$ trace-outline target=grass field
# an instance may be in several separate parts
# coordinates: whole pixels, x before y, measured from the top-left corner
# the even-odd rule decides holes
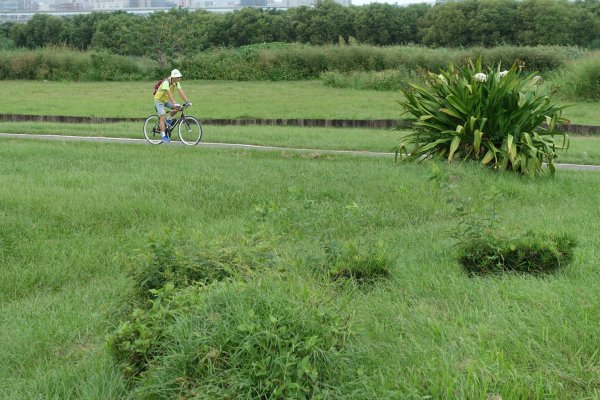
[[[491,171],[470,163],[438,163],[464,201],[479,202],[482,210],[489,210],[485,196],[496,189],[502,194],[493,206],[500,222],[497,229],[515,235],[530,231],[571,235],[578,241],[573,262],[557,274],[540,277],[514,275],[468,278],[456,260],[457,250],[451,235],[460,223],[443,193],[437,192],[430,180],[432,163],[394,164],[392,157],[360,157],[287,152],[261,152],[167,145],[155,146],[0,138],[0,366],[0,399],[105,399],[152,398],[134,395],[109,353],[106,336],[114,330],[123,304],[129,297],[132,283],[127,272],[151,238],[176,229],[200,248],[209,244],[231,248],[247,242],[251,232],[269,243],[276,261],[273,272],[285,282],[302,282],[331,300],[322,307],[347,310],[351,334],[341,352],[333,383],[339,390],[330,399],[600,399],[600,281],[598,245],[599,235],[594,217],[598,212],[597,173],[559,170],[555,177],[529,178]],[[235,82],[183,82],[194,104],[192,113],[202,118],[399,118],[398,94],[326,88],[319,82],[271,83]],[[139,117],[141,122],[107,124],[1,123],[0,132],[143,138],[141,121],[151,110],[150,82],[120,83],[14,82],[3,82],[11,96],[0,100],[3,113]],[[256,126],[205,126],[204,142],[242,143],[288,147],[389,152],[404,132],[379,129],[334,129]],[[363,248],[381,242],[390,261],[391,277],[366,290],[351,285],[342,287],[324,285],[317,277],[325,247],[335,242],[359,244]],[[600,137],[572,137],[570,150],[560,153],[557,162],[600,164]],[[579,104],[564,113],[575,123],[600,124],[596,104]],[[270,280],[267,272],[255,279]],[[268,287],[279,288],[276,279]]]
[[[329,88],[317,81],[293,82],[275,82],[185,81],[181,84],[194,105],[191,111],[201,118],[335,118],[361,119],[398,118],[401,110],[395,101],[401,97],[398,93],[380,92]],[[76,115],[110,117],[145,117],[154,112],[152,97],[153,82],[111,82],[91,83],[69,82],[3,81],[7,88],[14,95],[0,101],[3,112],[42,115]]]
[[[208,126],[204,126],[203,142],[226,143],[236,143],[271,146],[314,149],[356,150],[360,151],[391,152],[393,148],[398,142],[401,136],[407,132],[382,129],[277,127],[271,126]],[[138,138],[143,138],[140,123],[80,124],[42,123],[35,122],[13,123],[2,123],[2,131],[8,133],[56,134],[63,135]],[[559,151],[558,163],[600,164],[600,137],[590,136],[571,136],[570,141],[570,148],[566,151]],[[557,138],[560,144],[562,139]]]
[[[597,399],[600,395],[600,318],[598,232],[595,219],[600,201],[595,173],[560,171],[555,178],[530,179],[464,165],[440,166],[453,176],[463,198],[479,199],[494,186],[504,195],[495,207],[503,229],[514,232],[535,231],[572,234],[578,241],[574,262],[558,274],[540,278],[517,276],[470,278],[459,267],[450,234],[457,222],[443,196],[432,193],[430,164],[395,165],[390,159],[300,155],[288,153],[235,151],[175,146],[148,146],[0,139],[0,262],[3,277],[0,281],[0,374],[0,399],[127,399],[126,385],[108,354],[104,336],[114,328],[114,312],[128,292],[127,266],[150,237],[171,226],[203,241],[234,243],[260,220],[277,249],[279,267],[293,276],[310,276],[310,259],[321,251],[323,237],[367,243],[382,241],[392,261],[390,278],[365,292],[349,288],[335,296],[351,310],[351,332],[337,378],[343,399],[457,399],[483,399],[494,394],[506,399]]]
[[[396,103],[402,96],[398,93],[325,87],[320,81],[282,82],[183,81],[182,85],[194,105],[190,113],[202,118],[307,118],[350,119],[402,119],[402,108]],[[40,115],[66,115],[81,116],[143,118],[154,112],[151,97],[153,82],[97,82],[93,83],[69,82],[3,81],[3,85],[11,95],[0,99],[0,109],[5,113]],[[564,115],[575,124],[600,125],[600,114],[596,103],[577,103],[565,110]]]

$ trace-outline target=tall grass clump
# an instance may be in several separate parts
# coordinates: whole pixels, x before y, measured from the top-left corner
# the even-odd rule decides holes
[[[63,80],[76,81],[123,81],[153,79],[157,75],[155,63],[147,59],[143,59],[114,55],[108,53],[84,52],[73,50],[63,47],[49,47],[44,49],[4,51],[0,51],[0,79],[29,80],[48,80],[59,81]]]
[[[5,36],[0,33],[0,51],[7,50],[11,50],[15,49],[14,41]]]
[[[475,198],[467,198],[461,193],[459,179],[455,176],[451,177],[433,163],[433,171],[429,178],[433,185],[433,194],[436,199],[441,192],[445,194],[447,203],[454,207],[450,214],[456,221],[450,232],[450,236],[454,239],[458,254],[458,260],[468,274],[475,275],[510,273],[522,273],[538,275],[554,272],[570,263],[573,257],[573,253],[576,242],[574,238],[564,233],[558,234],[530,230],[524,233],[516,233],[500,220],[497,206],[502,203],[503,194],[495,187],[488,188]]]
[[[327,86],[339,88],[347,88],[368,90],[391,91],[399,90],[408,88],[409,82],[417,79],[416,73],[410,71],[405,68],[400,68],[393,70],[388,70],[373,72],[358,72],[342,73],[333,71],[322,73],[320,76],[321,81]]]
[[[400,104],[416,118],[416,131],[403,137],[396,148],[396,157],[405,160],[420,160],[433,157],[444,157],[450,162],[456,159],[465,160],[476,160],[495,169],[517,171],[531,176],[542,174],[543,163],[547,163],[549,171],[553,174],[555,170],[554,161],[557,157],[556,150],[568,148],[568,135],[557,130],[557,124],[569,122],[561,116],[562,108],[551,100],[556,89],[544,83],[539,75],[521,73],[519,65],[515,64],[508,70],[501,71],[500,66],[483,68],[481,59],[476,63],[470,62],[467,67],[456,68],[451,65],[447,71],[443,71],[438,75],[430,73],[424,85],[412,84],[410,89],[403,92],[407,99]],[[562,144],[555,142],[555,135],[563,138]]]
[[[379,242],[375,244],[361,246],[357,243],[352,241],[346,242],[342,242],[335,240],[327,240],[324,245],[325,253],[325,270],[327,271],[329,278],[335,281],[352,281],[358,284],[370,284],[390,277],[392,261],[386,252],[383,243]]]
[[[383,72],[389,70],[402,70],[415,71],[424,69],[437,72],[450,62],[461,66],[470,58],[481,57],[486,64],[512,65],[517,60],[521,61],[527,71],[546,71],[563,66],[566,61],[580,58],[585,52],[577,48],[552,46],[530,47],[518,47],[504,46],[492,48],[449,49],[445,48],[435,49],[413,46],[400,46],[382,47],[354,44],[315,46],[274,42],[265,44],[244,46],[237,48],[217,48],[174,59],[172,67],[184,69],[188,79],[250,81],[251,80],[268,80],[272,81],[317,79],[322,73],[331,72],[347,73],[354,72]],[[121,56],[104,51],[80,52],[63,47],[33,50],[0,50],[0,79],[25,79],[122,81],[148,79],[156,79],[167,71],[160,71],[158,63],[147,58]]]
[[[522,67],[524,72],[546,72],[555,70],[565,66],[570,61],[577,60],[586,56],[587,52],[579,47],[567,46],[498,46],[490,48],[474,48],[469,51],[468,57],[474,59],[481,58],[486,65],[495,65],[510,66],[518,62]]]
[[[0,79],[41,80],[84,80],[90,68],[89,59],[89,54],[82,52],[75,51],[62,47],[53,47],[35,50],[24,50],[6,51],[0,52]]]
[[[270,276],[245,282],[219,282],[207,286],[193,285],[177,291],[171,284],[158,291],[150,309],[146,312],[136,311],[130,320],[123,323],[109,339],[109,345],[114,355],[131,377],[133,398],[172,398],[293,399],[326,398],[336,392],[336,380],[340,358],[349,332],[346,314],[332,305],[332,300],[327,293],[297,279],[283,279]]]
[[[556,77],[561,86],[560,91],[560,95],[565,98],[571,100],[596,101],[600,101],[600,50],[592,53],[588,56],[575,62],[571,62],[566,66],[557,72]]]
[[[134,282],[134,290],[139,298],[145,300],[153,298],[155,291],[160,289],[169,283],[178,289],[197,284],[206,285],[219,281],[230,279],[243,279],[258,269],[266,270],[272,268],[275,262],[273,247],[266,238],[251,234],[235,239],[236,245],[231,244],[234,240],[229,241],[222,238],[218,238],[202,243],[195,235],[176,230],[166,229],[148,239],[148,247],[133,258],[129,273]]]
[[[537,275],[554,272],[570,263],[575,245],[575,240],[567,235],[546,235],[528,232],[522,236],[510,239],[494,237],[479,238],[460,247],[458,259],[460,263],[469,274],[496,274],[508,272],[533,274]]]
[[[517,61],[521,62],[526,71],[547,71],[564,65],[565,60],[574,59],[581,56],[584,52],[576,48],[551,46],[539,47],[519,47],[503,46],[495,48],[448,49],[446,48],[434,49],[415,46],[401,46],[381,47],[355,44],[349,45],[312,46],[299,44],[274,43],[270,44],[243,46],[237,49],[216,49],[199,53],[181,60],[181,67],[187,71],[186,75],[194,79],[243,80],[294,80],[317,79],[322,73],[333,72],[343,73],[360,72],[380,72],[390,70],[402,70],[415,71],[423,69],[439,72],[450,62],[457,65],[465,64],[468,59],[482,58],[486,64],[496,64],[511,65]]]
[[[132,81],[152,78],[156,76],[156,69],[154,64],[147,61],[140,61],[136,58],[117,55],[104,52],[99,52],[95,53],[91,53],[91,68],[88,74],[87,80],[110,81]]]

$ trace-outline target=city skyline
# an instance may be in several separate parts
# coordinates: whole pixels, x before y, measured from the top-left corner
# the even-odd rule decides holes
[[[253,6],[266,7],[272,6],[291,7],[314,4],[316,0],[0,0],[0,12],[25,12],[74,11],[92,11],[149,8],[166,8],[173,7],[196,8],[206,8],[206,5],[217,7]],[[344,5],[364,5],[372,3],[384,3],[400,5],[406,5],[422,3],[435,3],[435,0],[333,0]]]

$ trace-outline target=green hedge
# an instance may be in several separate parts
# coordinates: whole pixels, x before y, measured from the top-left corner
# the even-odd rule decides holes
[[[28,50],[6,51],[0,52],[0,79],[43,80],[49,80],[58,81],[62,80],[83,81],[121,81],[154,79],[157,74],[157,68],[154,62],[146,59],[137,59],[100,52],[96,53],[75,51],[63,48],[47,48],[38,50]]]
[[[573,100],[596,101],[600,101],[600,50],[589,54],[585,59],[577,60],[577,62],[571,62],[559,70],[557,72],[553,79],[561,84],[561,96]]]
[[[324,72],[337,72],[341,73],[398,70],[415,71],[425,69],[435,72],[449,63],[464,64],[467,60],[481,57],[486,64],[495,64],[500,61],[508,67],[517,60],[524,61],[526,70],[543,72],[564,67],[567,62],[583,57],[587,52],[574,47],[543,46],[539,47],[517,47],[505,46],[487,49],[475,48],[456,50],[442,48],[436,49],[413,46],[380,47],[361,45],[310,46],[297,44],[273,43],[269,44],[245,46],[235,49],[216,49],[180,58],[164,69],[177,67],[185,71],[186,79],[227,80],[269,80],[274,81],[316,79]],[[137,58],[114,55],[106,52],[80,52],[61,47],[35,50],[0,51],[0,79],[53,80],[88,80],[113,81],[155,79],[167,72],[159,69],[158,64],[146,58]]]
[[[481,57],[486,64],[496,64],[500,62],[508,67],[516,61],[523,61],[527,71],[548,71],[562,67],[569,61],[582,57],[587,52],[575,47],[542,46],[538,47],[518,47],[504,46],[487,49],[483,48],[474,48],[458,50],[446,49],[435,49],[413,46],[380,47],[359,45],[341,46],[308,46],[296,44],[272,47],[266,46],[247,46],[237,49],[222,49],[199,53],[182,61],[181,67],[187,71],[188,77],[199,79],[260,80],[291,80],[316,79],[324,72],[337,72],[341,73],[391,70],[392,69],[414,70],[425,69],[435,71],[447,66],[448,62],[463,64],[469,59],[476,59]]]

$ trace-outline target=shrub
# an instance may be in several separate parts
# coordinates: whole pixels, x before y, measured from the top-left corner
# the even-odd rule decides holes
[[[481,57],[487,64],[495,64],[501,61],[503,65],[511,65],[516,61],[521,61],[527,71],[538,70],[545,71],[563,66],[565,61],[581,57],[585,52],[577,48],[551,46],[529,47],[519,47],[503,46],[489,49],[477,48],[459,50],[451,49],[433,49],[417,46],[402,46],[382,47],[363,45],[341,46],[313,46],[298,44],[273,43],[269,44],[243,46],[237,49],[216,49],[203,52],[182,60],[182,66],[189,78],[198,79],[256,80],[298,80],[318,78],[321,74],[331,72],[344,73],[357,72],[373,72],[390,70],[411,71],[426,69],[439,72],[449,61],[458,64],[464,63],[466,59]]]
[[[461,65],[467,59],[481,57],[488,65],[500,62],[504,65],[510,65],[518,60],[524,63],[525,69],[545,71],[564,66],[566,61],[581,58],[586,52],[574,47],[541,46],[537,47],[522,47],[502,46],[493,48],[449,49],[445,48],[433,49],[417,46],[399,46],[381,47],[365,45],[342,45],[313,46],[294,43],[276,43],[243,46],[237,49],[227,48],[217,48],[201,52],[189,51],[190,56],[181,56],[173,61],[173,65],[164,71],[159,71],[159,64],[149,58],[118,56],[105,51],[93,52],[77,52],[64,47],[53,48],[45,55],[53,57],[55,63],[62,66],[61,58],[76,59],[79,64],[75,69],[77,77],[70,79],[119,81],[145,79],[157,79],[174,66],[184,70],[188,79],[227,80],[269,80],[274,81],[316,79],[324,72],[337,72],[341,73],[398,70],[414,71],[424,69],[437,72],[450,62]],[[46,50],[16,51],[3,50],[0,41],[0,78],[21,79],[62,79],[71,70],[71,66],[60,67],[57,74],[52,73],[53,69],[35,57]]]
[[[118,81],[139,80],[145,77],[144,71],[142,70],[132,58],[101,52],[91,54],[91,69],[89,73],[90,80]]]
[[[508,241],[497,238],[478,239],[467,244],[460,248],[459,261],[469,274],[482,274],[511,272],[537,274],[552,272],[568,264],[572,258],[575,241],[569,236],[540,235],[530,232],[520,237]]]
[[[0,34],[0,50],[12,50],[15,48],[14,41],[8,38],[1,33]]]
[[[484,72],[480,60],[475,64],[471,62],[465,68],[454,68],[451,64],[448,70],[438,75],[429,73],[425,85],[412,84],[410,89],[403,91],[406,99],[401,105],[417,119],[415,132],[403,137],[395,149],[397,159],[418,160],[434,157],[445,157],[450,162],[455,159],[472,159],[501,170],[512,170],[531,175],[542,174],[542,162],[546,162],[551,173],[555,172],[554,163],[557,149],[565,149],[568,145],[568,136],[557,130],[557,124],[569,122],[560,116],[562,108],[550,100],[556,89],[541,83],[541,77],[531,74],[523,77],[516,63],[508,72],[488,67]],[[553,138],[558,135],[563,137],[563,145],[558,145]]]
[[[525,71],[533,72],[538,71],[543,72],[555,70],[564,66],[570,61],[584,57],[587,52],[577,47],[563,46],[498,46],[491,48],[474,48],[469,51],[468,57],[475,59],[481,57],[484,63],[488,65],[498,65],[509,66],[519,62],[523,67]]]
[[[355,243],[351,241],[341,244],[338,241],[330,240],[325,243],[325,265],[329,278],[335,281],[350,280],[359,284],[369,284],[385,278],[389,277],[390,271],[391,261],[387,255],[382,243],[371,245],[364,251]]]
[[[246,283],[234,282],[220,282],[207,287],[192,286],[177,291],[170,285],[158,291],[151,309],[146,312],[137,312],[109,338],[109,346],[114,356],[132,376],[134,397],[147,398],[175,398],[290,399],[323,398],[335,390],[333,384],[342,350],[349,332],[344,313],[332,307],[326,293],[298,281],[271,277]]]
[[[197,284],[207,285],[211,283],[227,279],[244,277],[257,268],[267,268],[273,265],[273,249],[263,240],[256,240],[252,237],[244,237],[238,240],[237,246],[228,245],[226,240],[217,240],[200,247],[197,242],[191,239],[189,234],[185,235],[179,231],[166,230],[150,240],[147,251],[135,258],[130,273],[133,279],[135,291],[140,299],[152,298],[156,290],[163,288],[168,282],[178,289]]]
[[[56,47],[32,50],[4,51],[0,52],[0,79],[53,80],[92,81],[96,80],[113,81],[122,81],[154,78],[156,69],[155,64],[145,59],[137,59],[105,53],[97,53],[81,52],[58,46]]]
[[[320,78],[325,85],[333,87],[387,91],[392,91],[404,89],[408,88],[408,82],[415,79],[416,74],[403,68],[394,70],[387,70],[376,72],[352,72],[348,73],[330,72],[321,73]]]
[[[559,71],[558,78],[561,83],[561,95],[573,100],[596,101],[600,100],[600,52],[594,52],[590,56],[576,62],[571,62],[564,68]]]

